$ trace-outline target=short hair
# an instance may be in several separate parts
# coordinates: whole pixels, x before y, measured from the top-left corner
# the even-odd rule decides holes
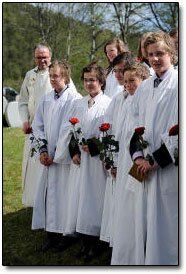
[[[132,64],[137,63],[137,61],[136,57],[133,53],[129,52],[124,52],[120,54],[114,58],[113,62],[112,67],[114,67],[119,64],[131,65]]]
[[[64,60],[60,61],[56,60],[52,62],[49,67],[49,71],[53,68],[59,67],[58,68],[60,69],[61,75],[62,77],[66,77],[66,79],[65,84],[69,84],[70,83],[70,79],[71,71],[69,64]]]
[[[47,48],[49,50],[49,54],[51,58],[52,56],[52,52],[51,48],[48,44],[41,42],[42,43],[37,43],[34,47],[34,52],[35,54],[35,50],[38,49],[42,51],[42,50]]]
[[[176,63],[176,59],[175,57],[176,53],[175,52],[175,48],[171,38],[170,35],[162,31],[156,31],[158,32],[154,32],[146,38],[144,45],[145,50],[146,54],[147,58],[148,57],[148,53],[147,49],[149,45],[159,42],[163,42],[165,49],[165,50],[171,54],[172,54],[171,63],[175,64]]]
[[[124,73],[128,71],[134,72],[136,73],[134,74],[142,80],[142,81],[150,77],[150,72],[149,68],[145,65],[141,64],[134,64],[127,66],[124,68],[124,72],[122,73],[126,74]]]
[[[170,37],[174,37],[174,36],[178,35],[178,28],[173,28],[169,33]]]
[[[145,60],[144,56],[142,56],[141,44],[142,40],[144,40],[151,34],[153,33],[151,32],[146,32],[141,36],[140,41],[138,45],[137,52],[137,58],[141,60],[143,63]]]
[[[83,68],[81,78],[84,82],[84,73],[89,73],[94,72],[96,76],[97,79],[101,85],[101,89],[104,90],[106,82],[105,74],[104,69],[100,66],[98,65],[94,62]]]

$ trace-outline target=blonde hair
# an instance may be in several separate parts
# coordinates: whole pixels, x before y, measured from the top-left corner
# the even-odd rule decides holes
[[[144,46],[147,57],[148,55],[148,51],[147,49],[149,45],[159,42],[163,42],[165,49],[165,50],[171,54],[172,54],[171,63],[174,64],[176,63],[176,59],[175,57],[176,53],[175,50],[174,45],[170,36],[170,35],[162,31],[157,31],[148,36],[145,41]]]
[[[54,61],[53,61],[49,67],[49,70],[53,68],[58,67],[60,69],[61,75],[61,76],[66,78],[65,84],[69,84],[70,80],[71,70],[69,65],[65,60],[61,61],[56,60]]]
[[[148,78],[149,78],[150,74],[149,68],[145,65],[141,64],[134,64],[130,65],[125,68],[124,69],[124,74],[128,71],[135,72],[135,75],[143,81],[144,80]]]

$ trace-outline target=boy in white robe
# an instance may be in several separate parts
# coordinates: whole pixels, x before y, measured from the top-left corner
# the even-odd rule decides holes
[[[119,183],[118,176],[120,179],[123,170],[122,167],[126,153],[125,144],[130,141],[129,136],[130,130],[133,134],[133,127],[131,122],[130,124],[130,110],[135,90],[140,84],[143,80],[147,79],[150,75],[149,69],[145,65],[137,64],[127,65],[127,58],[126,60],[126,64],[123,69],[124,73],[123,81],[120,77],[120,84],[123,83],[124,89],[122,93],[117,95],[112,101],[105,115],[105,121],[110,123],[112,129],[110,133],[115,135],[115,140],[119,141],[119,153],[114,156],[114,167],[111,168],[108,173],[105,196],[104,207],[102,222],[100,239],[109,242],[111,247],[113,240],[114,219],[115,205],[115,193]],[[129,151],[127,151],[127,156],[129,156]],[[117,66],[115,64],[114,68],[115,70]]]
[[[139,143],[139,139],[134,133],[130,143],[130,152],[133,160],[138,166],[137,172],[145,177],[145,180],[141,183],[129,175],[127,176],[130,167],[122,166],[126,174],[123,184],[124,191],[122,192],[121,197],[117,197],[120,201],[117,214],[119,215],[115,224],[117,228],[114,232],[113,251],[111,265],[178,265],[178,168],[175,164],[176,162],[173,155],[173,151],[175,151],[175,144],[178,144],[178,139],[173,142],[173,138],[178,136],[169,136],[169,131],[178,121],[178,76],[177,72],[172,65],[174,62],[174,47],[170,39],[169,35],[163,32],[156,32],[147,37],[144,45],[148,58],[150,64],[156,73],[140,85],[135,93],[132,107],[138,117],[138,125],[145,128],[144,138],[148,143],[146,151],[140,151],[135,144]],[[149,160],[144,159],[147,153],[150,155]]]
[[[123,74],[124,68],[130,65],[137,63],[136,57],[132,53],[128,52],[123,52],[116,57],[113,61],[113,69],[116,78],[119,84],[123,86],[123,91],[122,91],[114,97],[105,114],[104,121],[111,124],[111,129],[109,133],[115,135],[115,140],[119,141],[121,136],[121,132],[123,127],[123,121],[125,120],[126,112],[125,102],[128,94],[124,87],[124,78]],[[111,177],[110,169],[107,173],[107,179],[105,196],[103,216],[102,219],[101,232],[100,239],[104,241],[109,242],[112,246],[112,234],[113,218],[112,220],[113,212],[113,198],[115,190],[115,178]],[[115,161],[114,166],[117,167],[117,158],[115,154]]]
[[[38,108],[32,125],[34,134],[37,139],[45,140],[47,141],[42,142],[39,150],[42,167],[40,171],[33,210],[32,229],[45,229],[48,233],[48,240],[41,250],[46,251],[50,248],[57,247],[61,239],[61,246],[62,244],[61,235],[64,231],[66,216],[66,208],[68,187],[67,183],[69,174],[70,164],[70,156],[68,152],[68,145],[66,142],[66,136],[63,137],[63,159],[60,164],[55,162],[56,150],[56,145],[59,137],[59,133],[62,129],[66,122],[72,101],[82,96],[68,86],[70,80],[70,69],[67,63],[62,61],[54,61],[49,68],[49,73],[51,84],[54,89],[49,93],[43,96]]]
[[[93,140],[99,137],[99,127],[103,122],[104,114],[112,99],[103,94],[102,89],[104,87],[105,81],[104,70],[99,66],[93,65],[83,68],[82,77],[84,85],[89,95],[75,102],[71,116],[78,119],[84,140],[83,145],[74,147],[71,140],[69,147],[73,163],[71,165],[70,179],[68,183],[71,190],[70,192],[73,198],[69,200],[70,204],[67,205],[74,210],[69,210],[68,219],[68,225],[66,229],[66,233],[80,232],[82,237],[84,245],[83,250],[80,251],[79,256],[86,256],[86,260],[90,260],[94,256],[98,255],[98,249],[94,249],[99,246],[99,239],[105,191],[106,181],[106,174],[103,168],[103,164],[99,158],[99,151]]]

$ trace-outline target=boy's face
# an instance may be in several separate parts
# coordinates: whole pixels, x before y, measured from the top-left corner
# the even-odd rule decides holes
[[[158,43],[151,44],[147,47],[148,57],[149,62],[152,67],[158,76],[160,77],[170,68],[171,64],[171,60],[172,54],[170,53],[166,50],[164,45],[163,42],[156,42]]]
[[[137,76],[136,76],[134,71],[126,71],[124,74],[124,86],[127,91],[130,95],[132,95],[136,92],[135,91],[140,84],[141,84],[142,80],[143,79],[141,79]]]
[[[62,77],[60,68],[58,67],[53,67],[55,68],[51,68],[49,72],[50,81],[53,88],[58,92],[59,92],[64,89],[66,80],[66,77]]]
[[[84,75],[84,86],[89,94],[90,94],[91,97],[95,97],[97,95],[101,92],[101,85],[94,72],[85,72]]]
[[[123,72],[125,65],[126,64],[121,63],[123,64],[118,64],[114,66],[113,70],[115,74],[115,76],[118,81],[120,85],[124,85],[124,77]]]

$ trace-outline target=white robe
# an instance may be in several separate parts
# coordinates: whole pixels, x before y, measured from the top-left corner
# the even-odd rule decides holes
[[[118,81],[115,76],[115,74],[112,69],[109,74],[107,76],[106,81],[106,85],[104,90],[104,94],[110,97],[111,99],[117,94],[123,90],[123,85],[119,85]]]
[[[128,164],[130,160],[126,160],[123,169],[122,176],[119,183],[122,186],[116,194],[116,210],[115,223],[112,258],[111,265],[177,265],[178,261],[178,168],[173,163],[162,169],[160,168],[149,173],[148,179],[144,182],[140,183],[127,174],[129,169]],[[145,126],[145,131],[144,138],[149,143],[147,151],[150,154],[159,148],[164,141],[170,128],[178,123],[178,76],[176,71],[172,69],[170,73],[160,84],[158,88],[153,88],[153,83],[156,76],[154,75],[148,79],[142,82],[136,91],[133,99],[134,105],[134,110],[139,113],[139,126]],[[164,143],[170,151],[173,150],[169,146],[171,142]]]
[[[106,175],[103,168],[103,164],[98,155],[92,157],[81,149],[81,162],[80,167],[76,166],[72,163],[71,164],[69,180],[69,190],[70,196],[68,206],[68,213],[66,230],[66,234],[70,233],[77,232],[89,235],[99,236],[100,232],[102,214],[105,190],[106,179]],[[99,128],[103,121],[103,115],[109,104],[111,99],[101,92],[94,98],[95,102],[91,108],[88,108],[88,103],[89,95],[80,100],[76,100],[71,117],[77,117],[80,121],[79,125],[81,128],[83,136],[86,139],[93,137],[98,137],[100,132]]]
[[[127,112],[125,111],[127,110],[126,106],[127,98],[130,96],[127,96],[127,92],[123,90],[123,91],[119,92],[112,100],[112,101],[107,110],[104,116],[104,122],[106,123],[110,123],[111,127],[109,134],[113,134],[115,136],[115,140],[120,141],[121,136],[123,127]],[[106,191],[105,192],[104,207],[102,219],[100,238],[102,240],[108,242],[112,245],[113,224],[114,208],[115,183],[117,182],[115,180],[111,175],[109,170],[107,173]],[[117,156],[118,156],[115,152],[114,157],[114,166],[117,167]]]
[[[38,70],[38,67],[35,68],[27,72],[25,78],[21,87],[19,99],[19,112],[23,123],[28,122],[31,126],[34,116],[42,95],[49,93],[52,89],[50,82],[48,68],[45,70]],[[22,203],[27,206],[33,206],[34,200],[35,195],[36,183],[41,166],[39,161],[30,157],[30,143],[29,138],[30,137],[26,136],[23,156],[22,169],[22,191],[23,189]],[[71,79],[69,86],[70,85],[74,91],[77,91]]]
[[[70,88],[67,88],[58,99],[54,99],[54,91],[42,97],[42,98],[35,116],[33,124],[33,128],[34,134],[37,138],[46,139],[48,143],[47,146],[49,156],[54,157],[54,163],[48,167],[42,166],[41,168],[37,185],[36,194],[33,211],[32,225],[32,229],[44,229],[51,232],[63,233],[64,231],[66,216],[66,210],[68,186],[68,179],[71,159],[68,150],[68,143],[66,142],[68,133],[65,127],[68,116],[69,109],[72,101],[82,96]],[[59,136],[63,131],[64,137],[62,141],[63,156],[60,164],[55,162],[56,146]]]

